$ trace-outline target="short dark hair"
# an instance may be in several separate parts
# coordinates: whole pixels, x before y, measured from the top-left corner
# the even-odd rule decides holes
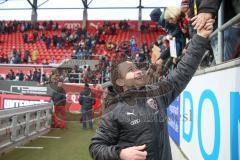
[[[112,83],[115,90],[119,93],[123,92],[123,87],[120,86],[116,84],[116,80],[119,78],[122,78],[120,77],[121,75],[121,74],[119,70],[119,66],[118,66],[119,64],[124,62],[128,60],[127,59],[124,55],[123,57],[121,57],[112,62],[111,71],[111,83]]]

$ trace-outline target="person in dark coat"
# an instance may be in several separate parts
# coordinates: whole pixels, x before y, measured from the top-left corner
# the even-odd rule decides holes
[[[169,141],[169,137],[167,129],[167,118],[165,110],[172,102],[184,89],[194,75],[209,44],[208,36],[212,33],[214,20],[208,20],[205,27],[197,32],[193,37],[188,48],[187,52],[183,57],[176,68],[158,83],[154,84],[146,85],[146,80],[148,77],[131,62],[126,60],[117,60],[112,64],[111,81],[113,85],[115,96],[106,97],[105,102],[106,108],[103,112],[103,116],[89,147],[90,153],[94,160],[115,160],[119,159],[126,160],[172,160],[171,150]]]
[[[61,81],[53,84],[51,84],[51,86],[54,91],[52,95],[52,100],[54,104],[55,113],[54,114],[54,127],[59,128],[66,128],[66,97],[66,93],[63,87],[63,83]]]
[[[93,129],[92,116],[92,109],[94,108],[92,108],[95,103],[95,98],[92,96],[91,89],[90,89],[88,84],[86,83],[84,88],[80,95],[78,100],[80,105],[81,105],[82,121],[82,127],[83,129],[87,129],[87,121],[89,124],[89,128],[92,129]]]
[[[24,79],[24,72],[23,74],[22,70],[20,70],[19,77],[19,81],[23,81]]]

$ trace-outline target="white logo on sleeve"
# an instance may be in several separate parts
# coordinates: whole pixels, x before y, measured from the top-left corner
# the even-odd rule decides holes
[[[154,98],[149,98],[147,101],[148,106],[153,109],[156,110],[158,109],[156,100],[152,99]]]

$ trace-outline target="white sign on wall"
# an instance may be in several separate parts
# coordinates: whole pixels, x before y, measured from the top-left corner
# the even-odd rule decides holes
[[[240,148],[239,145],[240,134],[239,130],[240,114],[240,67],[238,67],[205,74],[193,77],[193,78],[181,95],[180,112],[183,115],[187,114],[191,116],[189,121],[180,120],[180,147],[187,157],[191,160],[235,160],[239,159]]]

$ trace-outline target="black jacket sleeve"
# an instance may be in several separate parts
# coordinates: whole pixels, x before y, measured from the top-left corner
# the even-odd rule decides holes
[[[200,36],[196,34],[191,41],[188,48],[187,52],[183,57],[174,70],[174,71],[169,73],[163,80],[163,82],[166,82],[173,87],[171,87],[172,89],[168,93],[161,96],[164,107],[168,107],[171,102],[182,92],[189,82],[194,75],[194,74],[197,69],[206,50],[208,46],[209,40]],[[161,88],[161,82],[158,87]]]
[[[113,111],[112,111],[103,115],[103,116],[98,128],[97,129],[95,134],[91,141],[90,147],[89,148],[90,154],[94,160],[117,160],[119,159],[119,155],[121,148],[117,145],[119,134],[119,125],[117,120],[114,115]]]
[[[212,14],[217,15],[218,10],[222,1],[223,0],[201,0],[199,5],[198,8],[198,13],[214,13]]]

